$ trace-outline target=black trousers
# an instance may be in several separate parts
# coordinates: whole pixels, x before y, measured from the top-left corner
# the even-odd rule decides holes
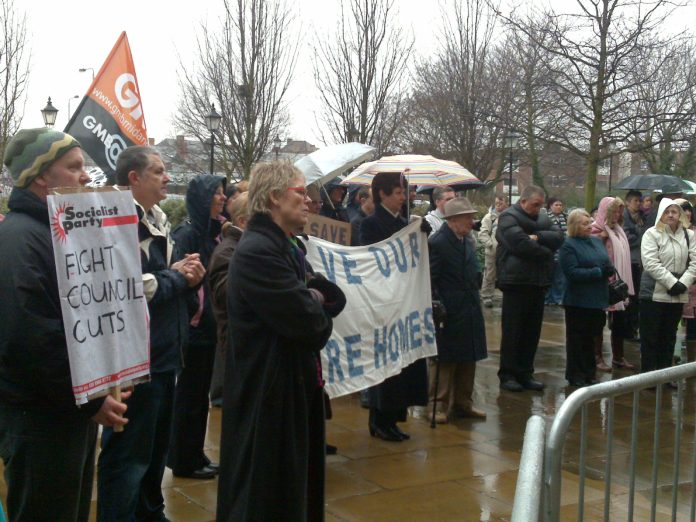
[[[7,486],[7,508],[8,520],[12,522],[31,522],[52,520],[70,522],[87,522],[89,515],[93,481],[97,424],[77,410],[73,413],[36,412],[0,404],[0,453],[5,465],[4,475]]]
[[[590,384],[596,378],[596,365],[594,352],[595,340],[598,336],[601,336],[606,319],[605,310],[565,306],[566,334],[566,370],[565,375],[567,380],[572,383],[579,383]]]
[[[524,286],[517,288],[503,288],[502,317],[502,332],[500,352],[500,368],[498,374],[500,381],[516,380],[522,383],[531,379],[534,372],[533,364],[540,336],[544,310],[545,289],[541,287]]]
[[[672,361],[678,325],[682,315],[683,303],[663,303],[640,299],[641,311],[640,315],[641,359],[641,373],[669,367],[672,365]]]
[[[635,295],[629,298],[629,304],[626,310],[631,332],[631,338],[637,333],[640,325],[640,305],[638,297],[640,289],[640,281],[642,273],[642,268],[640,264],[636,263],[631,264],[632,279],[634,287]]]
[[[179,473],[190,473],[206,465],[210,462],[204,454],[204,446],[209,410],[209,393],[213,371],[215,352],[215,343],[197,343],[189,345],[184,355],[184,367],[177,380],[174,405],[174,415],[167,466]]]

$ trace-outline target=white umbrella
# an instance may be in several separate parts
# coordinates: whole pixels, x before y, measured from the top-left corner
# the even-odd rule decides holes
[[[348,169],[369,159],[374,156],[375,148],[361,143],[346,143],[322,148],[296,161],[294,165],[303,172],[307,185],[317,182],[324,185]]]
[[[685,193],[683,194],[692,195],[696,194],[696,183],[690,180],[684,179],[683,180],[684,182],[691,186],[691,190],[683,192]]]

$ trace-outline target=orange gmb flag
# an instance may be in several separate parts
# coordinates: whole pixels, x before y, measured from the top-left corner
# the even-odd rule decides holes
[[[85,151],[104,171],[109,179],[113,179],[118,155],[129,145],[147,145],[147,135],[144,115],[135,68],[126,34],[122,32],[112,50],[96,76],[87,93],[66,127],[65,132],[77,138]]]

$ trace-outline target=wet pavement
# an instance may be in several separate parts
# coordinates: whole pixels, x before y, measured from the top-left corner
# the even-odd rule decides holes
[[[510,519],[526,421],[531,414],[540,414],[549,422],[573,388],[567,387],[564,377],[565,352],[563,310],[559,307],[547,307],[536,362],[537,378],[548,385],[544,392],[510,393],[499,389],[497,376],[500,329],[500,308],[485,309],[490,358],[478,364],[475,397],[476,406],[489,414],[486,420],[463,419],[431,429],[428,419],[412,418],[400,426],[411,435],[411,440],[398,443],[386,442],[370,437],[367,428],[367,410],[360,408],[357,394],[332,401],[334,418],[327,422],[328,441],[338,447],[338,454],[327,458],[327,521],[505,521]],[[589,406],[584,520],[603,520],[605,482],[607,406],[602,400]],[[215,520],[217,480],[202,481],[176,478],[167,470],[164,481],[167,516],[174,522],[199,522]],[[627,520],[629,458],[631,434],[631,401],[629,397],[616,399],[612,467],[610,520]],[[638,453],[634,520],[650,520],[655,392],[640,392]],[[657,520],[670,520],[674,466],[674,430],[677,404],[676,393],[666,390],[663,395],[660,421]],[[687,385],[680,452],[679,489],[677,520],[688,520],[691,503],[694,457],[695,383]],[[579,422],[574,422],[567,438],[564,460],[561,520],[577,520],[578,484]],[[219,458],[220,409],[212,408],[206,453],[214,460]],[[632,362],[639,363],[639,349],[637,343],[626,343],[626,358]],[[616,370],[611,374],[599,373],[600,381],[631,375],[629,371]],[[605,355],[609,354],[609,333],[605,330]],[[4,497],[4,486],[2,482],[0,493]]]

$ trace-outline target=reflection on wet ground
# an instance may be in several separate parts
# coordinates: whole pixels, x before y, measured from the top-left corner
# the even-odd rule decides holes
[[[563,313],[561,307],[547,307],[536,363],[537,377],[548,385],[544,392],[500,392],[497,379],[500,308],[486,309],[489,358],[479,364],[476,383],[477,406],[485,410],[489,416],[483,421],[464,419],[432,429],[424,418],[410,418],[403,428],[411,434],[411,440],[400,443],[389,443],[370,437],[367,430],[367,410],[361,409],[356,395],[333,401],[334,418],[327,423],[328,441],[338,447],[338,455],[327,457],[327,521],[502,521],[510,518],[526,421],[531,414],[540,414],[550,421],[572,388],[568,388],[563,375],[565,359]],[[603,520],[606,454],[606,402],[597,402],[588,407],[588,440],[584,507],[586,520]],[[167,515],[172,521],[193,522],[214,520],[217,482],[174,478],[168,470],[164,482]],[[616,400],[610,510],[610,520],[628,520],[629,455],[631,436],[631,396]],[[638,451],[634,521],[650,519],[655,392],[644,391],[640,395]],[[657,520],[670,520],[674,466],[674,430],[677,404],[676,393],[665,390],[660,421]],[[694,425],[695,383],[689,383],[685,397],[685,414],[680,443],[677,520],[688,520],[691,503],[694,456]],[[564,461],[561,520],[577,520],[578,486],[579,418],[572,426],[567,439]],[[213,408],[211,415],[206,453],[215,460],[219,456],[220,410]],[[626,357],[633,362],[640,362],[637,343],[626,343]],[[614,370],[613,374],[600,374],[600,380],[616,379],[630,374],[622,370]],[[605,332],[605,352],[608,352],[608,332]]]

